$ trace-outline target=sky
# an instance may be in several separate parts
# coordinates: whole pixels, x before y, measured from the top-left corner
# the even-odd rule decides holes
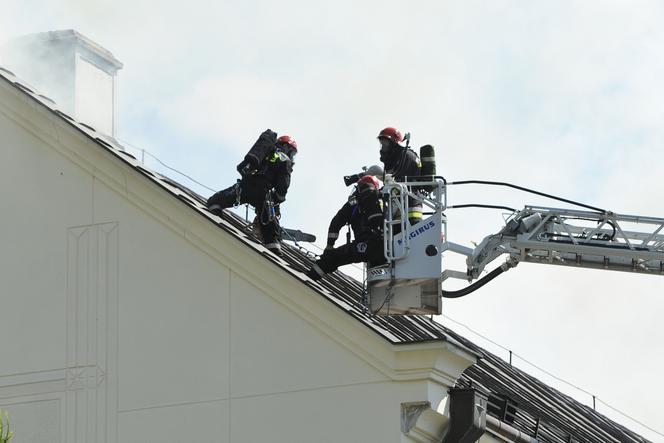
[[[660,160],[664,141],[664,27],[664,4],[656,0],[462,1],[357,1],[313,2],[301,0],[268,1],[60,0],[1,0],[0,41],[19,35],[50,30],[75,29],[108,49],[125,64],[118,77],[117,134],[120,139],[146,150],[213,190],[223,189],[236,181],[235,166],[260,133],[267,128],[295,137],[300,147],[287,200],[282,209],[282,224],[325,237],[329,220],[350,194],[341,177],[378,162],[377,132],[389,125],[412,133],[412,146],[435,145],[438,171],[449,180],[476,179],[506,181],[622,213],[664,217]],[[663,398],[664,334],[660,319],[664,308],[664,278],[524,263],[469,296],[443,303],[444,316],[437,320],[507,359],[509,353],[465,329],[459,322],[515,353],[514,364],[591,406],[593,397],[562,384],[528,364],[526,360],[579,387],[664,434],[664,419],[658,399]],[[448,210],[448,239],[469,246],[504,226],[500,210]],[[450,204],[481,203],[521,207],[534,204],[558,207],[558,203],[515,191],[470,186],[449,188]],[[598,410],[656,442],[664,439],[598,403]],[[463,261],[446,255],[443,266],[464,271]],[[213,191],[174,175],[206,197]],[[447,290],[464,284],[444,282]]]

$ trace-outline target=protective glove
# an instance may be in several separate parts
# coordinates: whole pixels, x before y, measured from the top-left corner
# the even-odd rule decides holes
[[[272,191],[272,195],[273,201],[277,204],[283,203],[285,201],[285,197],[284,197],[280,195],[275,191]]]
[[[254,159],[250,157],[246,157],[242,162],[237,165],[237,170],[240,174],[244,176],[245,175],[256,169],[256,167]]]

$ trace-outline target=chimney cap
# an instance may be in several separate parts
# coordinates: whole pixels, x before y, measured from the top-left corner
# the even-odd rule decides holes
[[[105,65],[108,69],[114,73],[123,67],[122,62],[115,58],[111,52],[73,29],[67,30],[59,30],[25,35],[11,39],[8,43],[13,46],[30,46],[36,44],[66,44],[75,45],[80,49],[83,54],[88,56],[98,63]]]

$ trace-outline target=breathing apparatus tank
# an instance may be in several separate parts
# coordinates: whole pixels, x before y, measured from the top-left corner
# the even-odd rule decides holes
[[[425,145],[420,148],[420,159],[422,164],[421,173],[422,176],[432,176],[432,177],[436,175],[436,166],[435,151],[433,145]]]
[[[436,174],[436,166],[435,151],[433,145],[425,145],[420,148],[420,158],[422,166],[421,169],[421,180],[426,181],[433,181]],[[422,188],[429,192],[433,191],[433,188],[427,187]]]

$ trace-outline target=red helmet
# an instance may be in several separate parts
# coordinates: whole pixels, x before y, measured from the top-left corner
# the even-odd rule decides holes
[[[371,185],[376,190],[380,189],[380,184],[378,180],[375,176],[371,175],[365,175],[359,179],[357,183],[358,187],[363,184]]]
[[[288,135],[283,135],[279,137],[278,136],[277,143],[283,143],[288,145],[297,152],[297,143],[294,138]]]
[[[393,127],[386,127],[379,133],[378,138],[386,138],[391,140],[396,143],[400,143],[404,140],[402,133],[397,129]]]

